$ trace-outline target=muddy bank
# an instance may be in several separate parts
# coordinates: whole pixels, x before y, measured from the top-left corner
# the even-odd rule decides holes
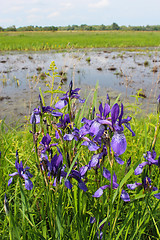
[[[23,52],[1,53],[0,58],[0,119],[20,120],[24,119],[25,114],[27,117],[38,104],[39,87],[44,91],[48,90],[46,84],[50,84],[51,78],[46,75],[46,73],[50,73],[49,68],[51,62],[54,61],[58,69],[57,70],[59,77],[55,78],[55,88],[61,83],[63,83],[62,89],[67,90],[67,86],[72,78],[75,86],[82,88],[81,95],[87,96],[88,92],[91,90],[93,91],[98,80],[99,83],[99,97],[100,99],[108,93],[114,100],[121,92],[121,100],[132,101],[136,99],[130,95],[136,95],[139,89],[143,89],[140,93],[142,98],[140,102],[144,103],[142,107],[149,111],[153,111],[153,106],[156,102],[156,98],[160,93],[160,53],[155,49],[143,51],[132,52],[128,51],[119,51],[107,49],[100,50],[88,51],[83,50],[79,51],[55,53],[56,52]],[[49,104],[49,94],[45,94],[46,103]]]

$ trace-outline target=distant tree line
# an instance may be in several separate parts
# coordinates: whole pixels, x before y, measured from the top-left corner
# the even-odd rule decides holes
[[[160,31],[160,25],[155,25],[137,26],[120,26],[116,23],[114,23],[110,25],[103,25],[105,24],[99,25],[93,25],[81,24],[79,27],[79,25],[57,26],[59,27],[53,26],[43,26],[45,27],[39,26],[32,26],[31,24],[30,26],[18,27],[17,29],[15,25],[5,28],[0,27],[0,31],[107,31],[112,30],[131,31]]]

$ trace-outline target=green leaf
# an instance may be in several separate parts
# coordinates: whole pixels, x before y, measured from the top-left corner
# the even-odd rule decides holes
[[[41,88],[39,86],[39,90],[42,101],[44,107],[45,106],[45,102],[44,99]]]
[[[116,190],[112,200],[112,204],[113,204],[116,198],[116,197],[120,190],[123,186],[128,180],[132,175],[134,172],[134,171],[136,168],[140,163],[143,158],[143,155],[141,158],[130,170],[121,181],[118,188]]]
[[[50,90],[46,90],[46,91],[43,92],[45,93],[49,93],[53,94],[56,93],[60,93],[65,94],[67,92],[60,90],[52,90],[54,91]]]
[[[77,159],[79,155],[79,152],[74,159],[70,167],[66,176],[65,181],[67,179],[73,167],[74,166]]]

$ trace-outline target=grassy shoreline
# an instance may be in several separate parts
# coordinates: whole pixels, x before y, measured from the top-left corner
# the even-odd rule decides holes
[[[128,32],[120,31],[94,31],[92,32],[78,31],[75,32],[0,32],[0,51],[10,51],[14,50],[23,51],[33,50],[31,51],[52,50],[72,49],[89,48],[133,48],[154,47],[160,47],[160,32],[140,32],[132,31]]]
[[[56,65],[52,62],[50,76],[52,80],[48,86],[48,90],[43,93],[50,93],[50,105],[45,105],[46,100],[40,87],[39,103],[40,107],[33,110],[32,115],[23,127],[18,125],[13,128],[7,125],[4,120],[0,121],[0,196],[0,211],[1,215],[0,222],[0,239],[19,239],[32,239],[39,240],[54,239],[58,240],[75,239],[108,239],[112,240],[129,239],[160,239],[160,233],[158,228],[160,221],[160,183],[159,172],[160,151],[159,134],[160,116],[151,114],[140,120],[136,118],[138,105],[135,103],[132,114],[127,113],[128,108],[118,103],[120,98],[110,99],[108,94],[104,101],[98,102],[98,83],[91,97],[91,104],[89,104],[89,94],[85,99],[79,95],[79,88],[72,90],[73,82],[71,81],[68,88],[64,91],[54,85],[56,74]],[[58,92],[61,98],[56,97]],[[160,95],[158,99],[160,105]],[[79,100],[80,104],[75,103]]]
[[[1,213],[0,226],[0,235],[1,239],[25,239],[26,235],[31,239],[98,239],[99,234],[105,236],[100,239],[149,239],[148,236],[152,239],[159,239],[159,230],[156,229],[159,223],[159,200],[154,197],[150,189],[140,189],[132,191],[125,186],[129,183],[132,184],[138,179],[134,174],[135,164],[139,163],[144,160],[143,154],[150,148],[154,138],[158,140],[158,131],[156,136],[154,131],[156,124],[156,116],[151,115],[146,118],[138,121],[133,113],[132,118],[131,126],[136,135],[133,137],[126,127],[124,131],[127,141],[127,151],[121,156],[126,164],[118,164],[114,159],[114,165],[110,165],[109,153],[100,161],[101,167],[96,170],[93,168],[88,171],[86,176],[83,180],[89,189],[86,192],[78,186],[76,179],[70,179],[73,185],[73,189],[69,189],[65,186],[63,178],[61,185],[58,181],[56,187],[53,184],[54,177],[50,178],[44,170],[40,171],[43,161],[37,156],[36,147],[33,142],[34,134],[31,130],[34,131],[34,126],[28,123],[22,128],[8,128],[3,120],[0,124],[0,135],[1,145],[0,150],[1,154],[0,161],[0,180],[1,190],[0,209]],[[72,171],[77,174],[79,167],[86,166],[91,160],[93,156],[99,156],[88,150],[86,146],[81,146],[78,140],[64,141],[62,137],[62,143],[54,137],[55,129],[48,129],[41,122],[35,127],[35,131],[39,132],[37,144],[38,148],[43,145],[41,141],[48,130],[53,143],[58,142],[58,147],[64,152],[63,161],[66,162],[67,158],[65,154],[67,152],[68,159],[72,164],[67,170],[71,171],[75,165],[77,169]],[[15,176],[12,184],[8,187],[9,174],[15,171],[15,159],[30,167],[29,171],[32,175],[33,187],[31,190],[25,188],[24,179],[19,176]],[[105,189],[102,197],[92,197],[96,190],[101,186],[109,182],[102,174],[103,166],[112,171],[116,172],[119,187],[116,191],[115,187],[112,192],[108,189]],[[86,117],[91,115],[86,102],[76,113],[75,123],[77,127],[81,127],[81,117]],[[152,166],[152,172],[150,166],[150,175],[152,175],[154,186],[159,187],[159,170],[157,166]],[[118,191],[125,189],[130,195],[131,201],[125,202],[122,200]],[[47,112],[43,117],[49,122],[51,116]],[[159,141],[157,141],[155,149],[159,157]],[[93,99],[94,106],[98,100],[95,93]],[[5,194],[6,193],[5,205],[8,212],[3,210]],[[128,160],[131,156],[131,165],[126,168]],[[53,156],[56,152],[55,146],[53,148]],[[100,229],[101,219],[104,225]],[[63,112],[63,114],[67,113],[67,107]],[[140,176],[137,182],[141,182]],[[49,161],[51,157],[48,152]],[[95,111],[98,112],[98,105]],[[39,131],[42,127],[43,131]],[[76,159],[77,163],[74,165]]]

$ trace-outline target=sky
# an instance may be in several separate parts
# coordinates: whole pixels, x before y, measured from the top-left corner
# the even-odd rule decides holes
[[[160,0],[0,0],[0,26],[5,28],[14,25],[17,27],[33,25],[34,26],[58,26],[79,25],[83,24],[92,25],[110,25],[114,22],[120,26],[124,25],[127,26],[131,25],[132,26],[160,25]]]

